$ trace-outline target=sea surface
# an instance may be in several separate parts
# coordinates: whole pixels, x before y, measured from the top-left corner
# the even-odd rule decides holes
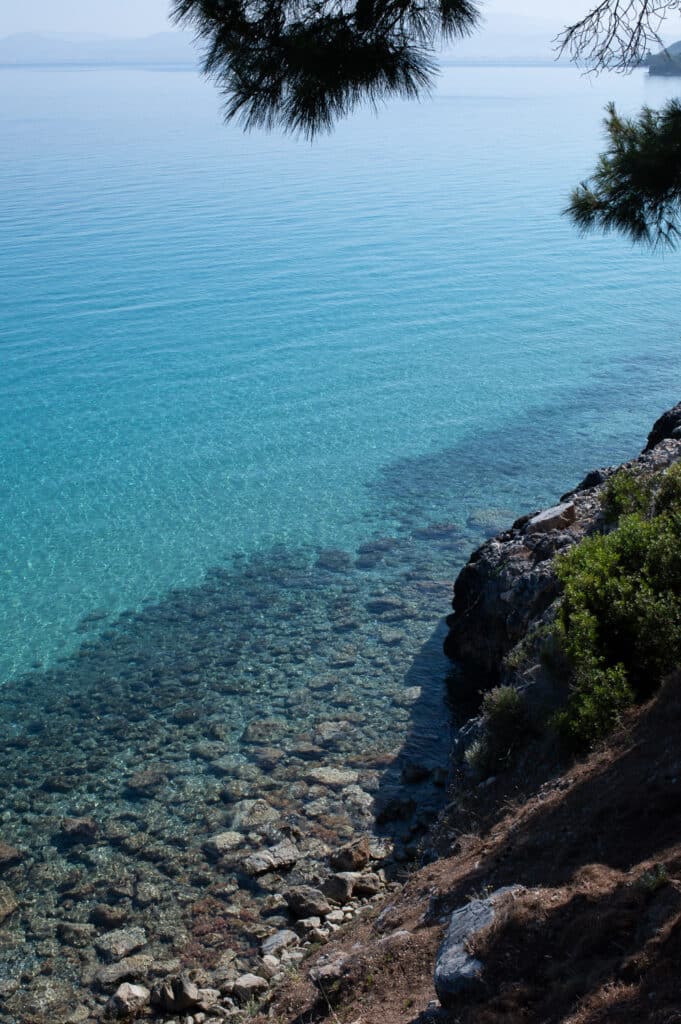
[[[0,488],[0,681],[74,651],[81,641],[78,624],[95,610],[110,619],[175,587],[199,585],[206,570],[239,555],[265,554],[275,545],[307,550],[330,546],[352,551],[368,538],[442,520],[463,525],[472,513],[496,506],[513,515],[552,499],[594,464],[611,463],[637,450],[654,415],[679,397],[678,258],[637,251],[620,238],[580,238],[561,212],[570,188],[587,175],[599,147],[603,104],[614,97],[625,112],[665,99],[675,84],[644,76],[586,78],[570,68],[447,67],[432,99],[361,112],[315,143],[223,126],[217,93],[192,71],[0,69]]]
[[[228,939],[250,964],[262,936],[287,919],[270,917],[282,879],[243,882],[242,859],[285,833],[297,841],[300,855],[289,881],[319,883],[334,844],[377,829],[395,866],[413,860],[445,794],[450,731],[459,714],[440,645],[454,577],[475,546],[522,514],[551,503],[594,468],[636,455],[655,417],[680,398],[679,257],[637,250],[618,237],[580,237],[562,214],[569,192],[595,164],[605,102],[614,97],[624,113],[665,100],[675,83],[644,76],[586,78],[568,67],[445,67],[432,98],[361,112],[315,143],[224,126],[215,90],[191,71],[0,69],[0,736],[1,840],[22,853],[0,887],[6,913],[0,933],[0,1020],[62,1019],[97,1007],[98,942],[113,920],[143,928],[154,962],[215,964]],[[230,856],[210,857],[210,836],[229,828],[235,840]]]

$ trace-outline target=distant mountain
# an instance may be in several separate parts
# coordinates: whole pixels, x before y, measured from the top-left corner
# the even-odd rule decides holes
[[[655,76],[681,76],[681,41],[678,41],[665,48],[657,54],[647,57],[644,62],[647,66],[649,70],[649,74]]]
[[[87,65],[196,66],[198,59],[197,52],[192,46],[190,37],[181,33],[163,32],[143,38],[116,39],[96,36],[41,34],[17,34],[0,39],[0,65],[26,66],[31,65]]]

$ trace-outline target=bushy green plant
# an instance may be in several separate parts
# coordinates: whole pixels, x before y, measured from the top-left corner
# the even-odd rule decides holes
[[[677,465],[667,472],[646,480],[616,473],[605,499],[613,513],[618,509],[616,527],[609,533],[590,537],[557,559],[556,570],[565,591],[555,632],[573,670],[573,687],[567,706],[555,719],[561,731],[575,749],[588,747],[610,731],[628,705],[653,693],[663,676],[681,661],[681,466]]]
[[[493,774],[510,765],[514,757],[527,738],[531,730],[526,701],[523,695],[512,686],[505,685],[497,687],[486,693],[482,702],[483,724],[483,735],[466,750],[465,759],[470,768],[478,775],[483,778]]]
[[[631,470],[621,469],[610,476],[606,482],[601,493],[601,502],[607,522],[615,522],[623,515],[635,512],[645,512],[650,507],[651,489],[650,477]]]

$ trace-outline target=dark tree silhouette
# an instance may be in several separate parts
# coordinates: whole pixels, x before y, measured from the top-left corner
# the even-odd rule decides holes
[[[681,208],[681,104],[674,99],[657,112],[645,106],[636,118],[622,118],[610,103],[605,123],[606,145],[591,176],[573,191],[566,213],[583,232],[594,230],[615,231],[652,247],[674,247],[680,238]],[[681,0],[602,0],[583,19],[567,28],[559,39],[561,52],[567,52],[574,61],[594,70],[611,69],[626,71],[638,66],[651,46],[661,46],[659,31],[665,16],[681,10]]]
[[[608,142],[606,150],[600,157],[592,177],[573,191],[567,211],[574,223],[583,231],[598,229],[623,233],[636,242],[644,242],[652,247],[665,246],[674,247],[679,238],[679,222],[681,211],[681,101],[671,100],[658,112],[646,106],[636,118],[623,118],[618,115],[613,104],[609,105],[605,124]]]
[[[326,130],[363,100],[373,102],[395,95],[415,97],[430,89],[436,68],[433,55],[440,40],[466,36],[475,28],[479,18],[477,0],[173,0],[173,18],[194,29],[205,44],[203,71],[216,81],[226,98],[226,118],[237,118],[246,126],[280,127],[313,136],[317,131]]]
[[[193,30],[204,44],[203,71],[216,82],[226,98],[226,118],[240,120],[245,127],[279,127],[313,137],[319,130],[328,130],[362,101],[376,102],[394,95],[417,97],[430,89],[436,72],[435,53],[441,40],[467,36],[480,23],[479,0],[172,0],[173,18]],[[636,119],[624,119],[610,105],[606,122],[607,146],[592,176],[573,192],[566,212],[581,230],[621,231],[637,242],[673,246],[680,236],[681,170],[681,112],[675,101],[658,112],[645,108]],[[681,10],[681,0],[601,0],[581,20],[566,28],[557,41],[560,51],[591,69],[630,70],[659,38],[659,28],[666,14]]]
[[[561,52],[569,55],[573,61],[595,70],[607,69],[628,70],[636,66],[651,46],[660,47],[659,30],[666,16],[681,9],[681,0],[601,0],[585,17],[567,27],[558,38]]]

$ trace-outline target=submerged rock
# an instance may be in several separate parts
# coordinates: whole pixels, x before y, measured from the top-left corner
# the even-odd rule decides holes
[[[296,863],[300,856],[300,852],[294,843],[287,839],[268,850],[257,851],[244,860],[243,867],[246,873],[255,877],[271,871],[281,871],[290,870]]]
[[[342,788],[357,782],[359,777],[359,773],[352,769],[343,769],[332,767],[322,767],[313,769],[309,772],[307,777],[309,781],[315,782],[333,788]]]
[[[17,898],[13,890],[3,883],[0,883],[0,924],[18,909],[19,903]]]
[[[210,857],[219,858],[242,844],[244,840],[242,833],[230,830],[216,834],[205,841],[203,845],[203,849]]]
[[[95,943],[98,950],[105,959],[111,961],[120,960],[142,948],[147,942],[146,932],[142,927],[135,927],[119,929],[98,938]]]
[[[24,858],[24,852],[15,847],[0,840],[0,871],[17,864]]]

